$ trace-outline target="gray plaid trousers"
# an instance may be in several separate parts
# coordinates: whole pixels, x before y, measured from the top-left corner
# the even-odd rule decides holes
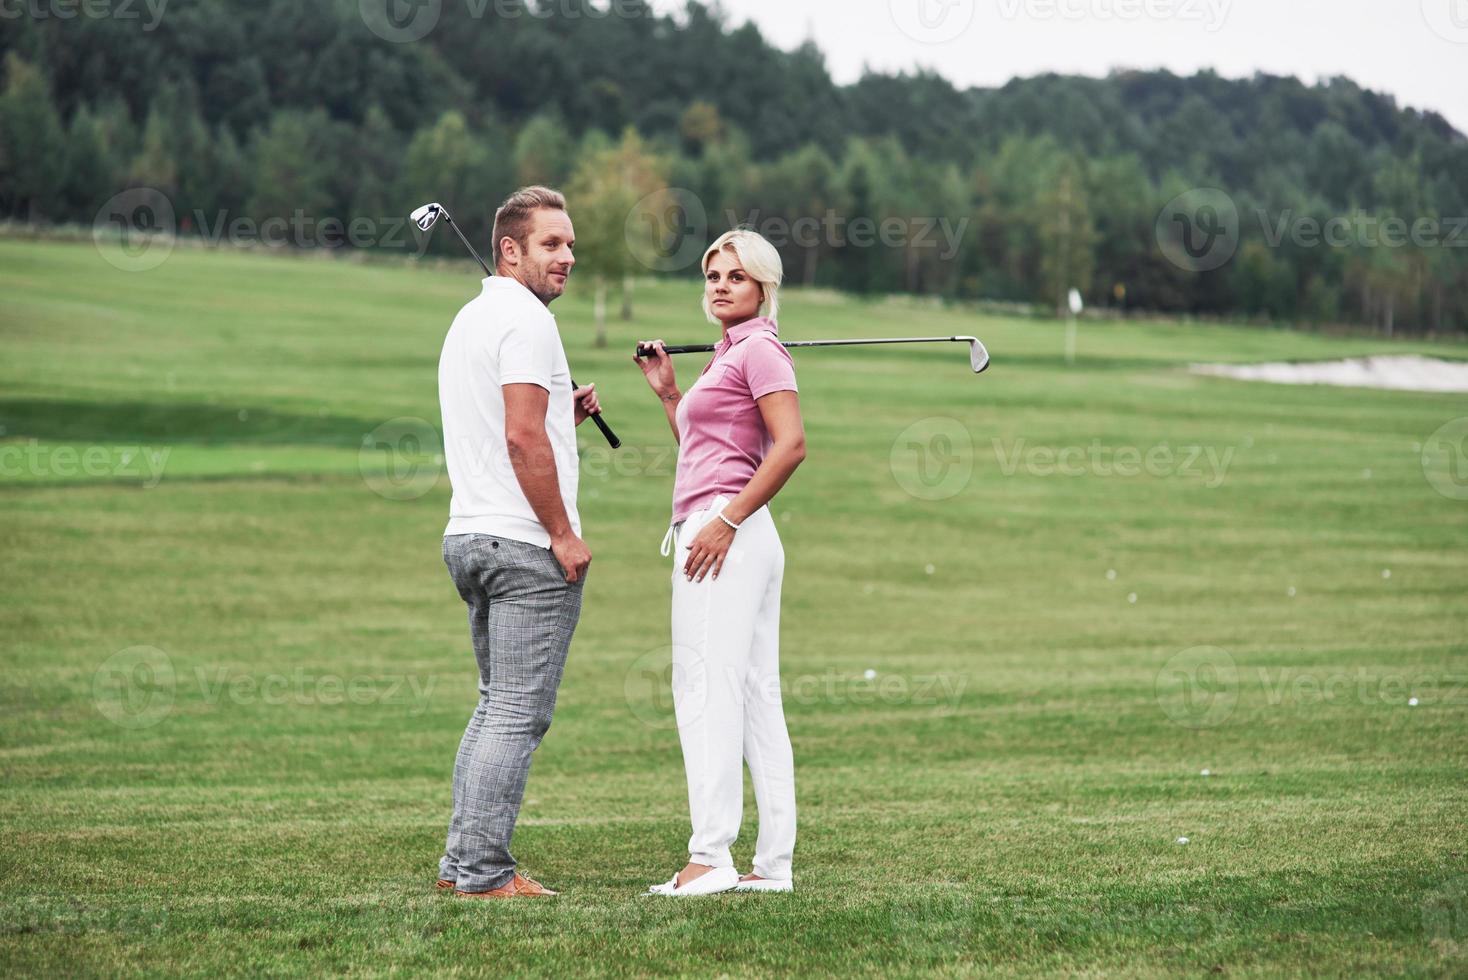
[[[549,728],[569,647],[580,613],[585,576],[575,584],[566,583],[563,569],[550,550],[529,543],[480,534],[446,536],[443,546],[444,561],[467,607],[471,636],[479,673],[479,699],[457,752],[453,780],[453,812],[438,877],[455,882],[459,891],[482,892],[510,882],[517,865],[508,848],[525,789],[532,754]]]

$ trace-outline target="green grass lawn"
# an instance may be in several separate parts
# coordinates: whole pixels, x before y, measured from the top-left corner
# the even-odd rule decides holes
[[[1453,975],[1468,975],[1468,602],[1468,486],[1428,480],[1439,427],[1468,414],[1465,396],[1262,385],[1189,375],[1188,362],[1331,357],[1404,350],[1464,357],[1465,348],[1178,324],[1083,324],[1077,365],[1064,365],[1060,323],[980,317],[935,305],[790,292],[782,320],[786,338],[978,333],[994,366],[976,379],[959,347],[823,350],[796,354],[811,453],[774,506],[787,553],[782,671],[801,801],[796,894],[665,902],[638,897],[685,860],[686,798],[667,684],[669,566],[659,555],[675,464],[663,414],[629,359],[634,339],[711,340],[694,283],[641,286],[634,323],[613,322],[609,347],[595,348],[587,281],[554,307],[577,380],[597,382],[621,452],[584,427],[581,514],[595,559],[554,725],[537,755],[514,848],[525,870],[564,893],[552,903],[465,903],[431,891],[448,815],[452,758],[476,693],[463,611],[438,554],[449,494],[433,458],[438,345],[456,309],[479,289],[469,267],[419,268],[180,249],[154,271],[118,272],[89,244],[0,242],[0,765],[0,973],[15,974],[534,974]],[[756,822],[751,793],[735,862],[747,870]],[[679,360],[685,387],[702,362]]]

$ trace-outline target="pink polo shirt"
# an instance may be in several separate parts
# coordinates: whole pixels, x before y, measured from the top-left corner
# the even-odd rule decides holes
[[[798,391],[791,355],[777,341],[777,323],[761,316],[728,329],[728,339],[717,343],[713,358],[696,383],[684,394],[676,413],[680,444],[673,499],[673,523],[680,522],[721,495],[732,497],[743,490],[773,444],[755,400],[775,391]]]

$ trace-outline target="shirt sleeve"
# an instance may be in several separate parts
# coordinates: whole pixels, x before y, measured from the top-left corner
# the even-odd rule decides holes
[[[748,343],[743,365],[744,376],[752,397],[756,400],[768,394],[778,391],[798,391],[792,358],[787,350],[771,335],[752,337]]]
[[[531,383],[551,391],[555,359],[554,352],[554,333],[543,324],[528,316],[517,316],[510,320],[503,332],[498,352],[499,380],[501,386],[516,383]]]

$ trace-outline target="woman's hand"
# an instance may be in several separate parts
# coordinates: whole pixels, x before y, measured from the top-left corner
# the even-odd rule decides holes
[[[634,356],[634,361],[639,367],[652,390],[661,398],[665,399],[677,393],[676,377],[671,358],[664,349],[664,341],[660,340],[638,342],[638,350],[652,348],[657,352],[655,357]]]
[[[711,570],[715,580],[721,570],[735,536],[736,531],[716,515],[702,528],[691,544],[690,553],[685,563],[684,573],[689,581],[701,582]]]

